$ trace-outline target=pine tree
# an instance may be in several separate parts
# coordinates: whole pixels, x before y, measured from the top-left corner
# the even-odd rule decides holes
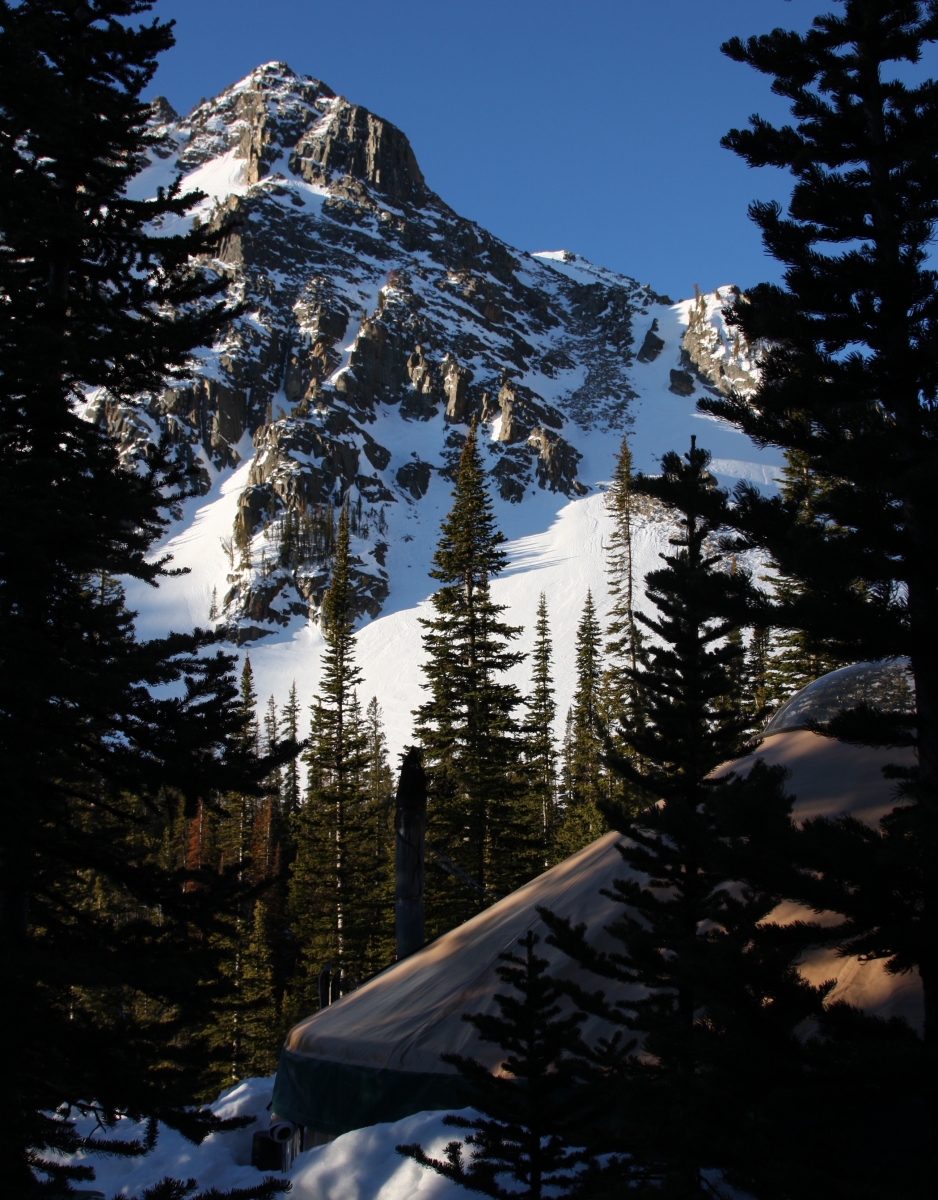
[[[756,735],[768,716],[777,706],[769,681],[770,641],[769,631],[763,626],[757,625],[752,628],[748,645],[745,651],[743,705],[749,724],[749,734]]]
[[[847,663],[829,638],[819,638],[810,631],[795,628],[775,630],[771,639],[771,652],[766,663],[765,683],[773,708],[777,708],[794,693],[822,675]],[[780,488],[782,499],[794,514],[796,526],[812,526],[818,519],[819,504],[823,507],[822,491],[824,484],[814,471],[807,455],[798,451],[786,451]],[[786,610],[809,601],[809,585],[775,565],[772,574],[765,579],[779,608]],[[828,524],[828,536],[833,531]]]
[[[630,446],[626,435],[622,440],[611,484],[606,496],[606,508],[613,524],[605,556],[609,593],[612,600],[606,640],[606,660],[600,706],[602,736],[618,754],[627,752],[618,735],[619,724],[638,720],[641,710],[641,699],[635,682],[637,665],[642,654],[642,636],[640,627],[635,619],[632,531],[635,520],[635,504]],[[624,780],[608,773],[606,783],[609,798],[616,797],[620,807],[636,802]]]
[[[526,723],[527,741],[526,756],[534,802],[540,808],[542,824],[542,849],[544,865],[550,865],[554,860],[553,842],[557,823],[557,752],[553,729],[556,714],[555,691],[552,674],[552,644],[546,598],[542,591],[539,599],[535,629],[535,643],[532,655],[532,693],[526,702],[527,714]]]
[[[393,781],[388,757],[387,738],[384,731],[383,711],[376,695],[369,702],[365,714],[367,733],[367,780],[366,787],[370,803],[377,809],[383,805],[386,813],[390,813],[393,790]],[[388,829],[392,823],[389,817]]]
[[[642,658],[643,634],[635,615],[632,533],[636,515],[636,501],[628,437],[623,436],[612,482],[606,497],[606,507],[613,525],[607,548],[606,564],[609,592],[612,599],[606,644],[606,660],[600,704],[600,728],[603,739],[614,752],[620,755],[632,753],[619,737],[619,729],[622,724],[638,724],[642,719],[642,699],[639,689],[637,667]],[[641,798],[636,796],[625,779],[607,772],[605,783],[607,798],[615,801],[619,811],[641,807]]]
[[[607,631],[606,651],[614,670],[619,664],[635,671],[640,651],[640,630],[635,619],[633,558],[632,553],[632,529],[634,522],[634,505],[631,454],[627,436],[623,436],[611,485],[606,494],[606,508],[612,520],[613,527],[609,539],[606,560],[609,594],[613,601]]]
[[[332,578],[322,606],[322,624],[325,647],[321,663],[320,690],[311,707],[310,743],[304,757],[308,767],[307,795],[296,821],[297,850],[290,881],[290,925],[299,952],[290,991],[292,1011],[297,1017],[315,1010],[318,1000],[317,982],[320,971],[329,963],[340,978],[340,990],[346,992],[378,968],[371,926],[374,878],[373,832],[369,823],[369,799],[367,790],[368,738],[356,693],[361,671],[355,663],[354,600],[350,575],[350,516],[347,504],[340,514]]]
[[[548,962],[535,953],[538,936],[531,932],[518,941],[524,955],[502,953],[498,975],[514,994],[495,994],[500,1015],[475,1014],[464,1018],[477,1028],[481,1040],[499,1045],[508,1055],[497,1076],[476,1060],[453,1054],[442,1054],[443,1061],[455,1065],[467,1085],[467,1097],[483,1115],[476,1118],[447,1116],[443,1123],[470,1132],[463,1141],[455,1140],[446,1145],[446,1161],[430,1158],[419,1144],[397,1146],[398,1151],[465,1188],[502,1200],[535,1200],[573,1186],[589,1156],[577,1148],[586,1114],[571,1099],[580,1071],[579,1057],[585,1050],[579,1032],[586,1015],[578,1011],[561,1016],[561,994],[547,972]]]
[[[554,841],[555,854],[562,860],[605,833],[608,827],[600,806],[605,798],[606,776],[603,759],[604,747],[600,729],[603,675],[601,653],[601,632],[591,592],[588,591],[576,637],[577,684],[568,735],[564,748],[565,761],[564,768],[565,789],[561,818]]]
[[[85,387],[130,405],[184,372],[193,348],[211,343],[223,314],[213,299],[225,282],[195,265],[198,255],[212,252],[217,234],[207,227],[176,237],[154,236],[161,218],[184,218],[197,198],[162,192],[154,201],[130,201],[125,190],[146,146],[148,107],[139,100],[172,36],[169,24],[132,25],[151,6],[129,0],[68,4],[28,0],[0,6],[0,288],[0,476],[5,528],[0,554],[0,759],[7,805],[2,829],[0,928],[7,1016],[18,1035],[6,1054],[0,1093],[0,1135],[8,1185],[19,1197],[39,1194],[38,1173],[62,1189],[70,1178],[91,1178],[90,1169],[65,1167],[47,1152],[71,1152],[81,1141],[67,1121],[51,1116],[62,1106],[96,1104],[104,1125],[123,1113],[160,1115],[196,1139],[217,1124],[210,1113],[186,1113],[206,1082],[206,1051],[198,1028],[219,992],[208,934],[232,898],[227,882],[204,872],[189,873],[167,840],[234,786],[255,791],[267,766],[249,762],[238,752],[236,700],[228,656],[202,656],[203,634],[138,643],[118,579],[158,582],[167,565],[149,553],[184,482],[158,445],[138,471],[121,471],[116,447],[104,428],[82,418],[76,401]]]
[[[243,1074],[251,1076],[268,1075],[275,1071],[284,1033],[283,1004],[290,950],[287,937],[286,900],[289,831],[282,803],[283,775],[296,765],[293,757],[283,769],[276,760],[277,752],[282,743],[275,699],[270,696],[264,718],[263,748],[275,764],[266,781],[266,794],[254,804],[250,846],[250,875],[257,893],[245,918],[242,1023]],[[289,741],[296,740],[286,730]]]
[[[281,804],[285,822],[290,823],[297,813],[300,803],[301,791],[299,771],[295,756],[285,764],[282,777]],[[299,743],[299,704],[297,696],[296,683],[294,679],[291,686],[287,701],[282,710],[280,720],[284,739],[295,744]]]
[[[380,970],[395,959],[394,895],[394,783],[388,757],[387,740],[383,724],[383,713],[377,697],[372,697],[366,709],[364,726],[366,743],[364,780],[366,837],[363,856],[365,879],[364,886],[369,908],[364,920],[369,936],[367,959],[369,972]]]
[[[721,552],[706,553],[725,516],[726,499],[707,470],[710,456],[692,442],[688,455],[665,454],[660,477],[638,477],[636,487],[672,509],[679,524],[663,566],[646,577],[646,589],[658,615],[638,617],[655,636],[638,671],[645,708],[642,720],[625,726],[621,737],[634,754],[611,759],[645,798],[647,807],[637,815],[606,803],[612,821],[629,838],[619,849],[632,874],[613,886],[623,912],[609,928],[623,946],[609,955],[594,950],[583,932],[545,912],[555,942],[595,973],[633,986],[632,999],[613,1007],[597,994],[573,989],[580,1003],[638,1039],[619,1048],[620,1129],[605,1148],[625,1152],[631,1173],[643,1164],[676,1197],[704,1195],[703,1167],[750,1169],[756,1142],[764,1159],[771,1107],[765,1100],[774,1086],[782,1095],[800,1065],[795,1026],[819,1011],[822,994],[801,981],[794,963],[798,942],[762,924],[783,896],[792,858],[791,800],[781,788],[782,771],[759,767],[746,780],[712,781],[713,768],[735,756],[745,724],[736,701],[727,704],[743,653],[730,622],[714,617],[721,607],[744,600],[748,584],[743,574],[722,569]],[[762,879],[753,883],[754,869],[761,865]],[[743,881],[739,893],[727,880]]]
[[[522,746],[515,712],[522,701],[516,687],[500,678],[524,656],[508,647],[521,630],[503,623],[504,607],[491,600],[491,582],[505,566],[504,537],[496,528],[473,423],[458,463],[451,510],[443,522],[430,576],[442,585],[432,598],[434,617],[421,621],[426,658],[423,667],[429,699],[416,710],[416,735],[422,747],[429,780],[428,843],[477,884],[481,891],[470,890],[456,875],[436,873],[428,880],[428,921],[436,933],[472,916],[489,899],[512,890],[537,872],[541,813],[536,812],[519,763]]]
[[[754,395],[707,399],[702,406],[765,444],[776,445],[811,467],[813,520],[806,520],[796,499],[766,499],[750,488],[740,488],[732,521],[745,543],[763,551],[796,586],[766,618],[777,627],[795,631],[850,662],[907,654],[914,678],[917,769],[901,778],[900,803],[875,832],[818,826],[818,859],[805,879],[820,879],[828,895],[814,899],[848,917],[843,947],[884,959],[888,970],[917,972],[924,988],[925,1020],[921,1070],[931,1130],[938,1127],[938,948],[930,933],[938,903],[933,881],[938,877],[938,663],[934,632],[938,625],[938,529],[934,520],[934,480],[938,474],[935,347],[938,283],[929,255],[938,222],[938,166],[930,143],[938,116],[936,81],[902,82],[909,64],[918,64],[938,39],[938,14],[933,4],[845,0],[842,15],[818,17],[805,34],[777,30],[766,36],[726,42],[724,53],[772,78],[772,90],[789,100],[794,122],[780,130],[756,116],[747,130],[732,130],[723,142],[751,165],[788,168],[796,180],[786,214],[778,204],[757,203],[750,210],[768,252],[784,266],[783,286],[761,285],[734,299],[727,316],[751,344],[763,344],[761,382]],[[861,741],[907,742],[909,735],[861,714],[860,725],[841,724],[838,733]],[[932,1133],[932,1178],[937,1171],[938,1143]]]
[[[669,506],[678,526],[669,543],[674,551],[661,557],[665,565],[646,577],[646,594],[658,610],[658,617],[638,613],[637,618],[656,638],[635,672],[643,689],[650,689],[642,719],[624,727],[623,738],[641,756],[635,765],[627,758],[616,761],[617,768],[643,790],[646,800],[654,803],[670,794],[681,795],[689,808],[707,788],[703,781],[716,766],[735,757],[741,749],[746,722],[740,710],[743,650],[736,623],[718,617],[718,603],[734,602],[739,610],[751,591],[746,575],[726,568],[723,551],[711,547],[727,511],[726,497],[708,470],[710,455],[691,438],[691,450],[682,458],[672,451],[662,457],[662,475],[653,477],[639,476],[635,483],[643,493]]]
[[[228,1084],[236,1082],[244,1075],[245,1055],[245,1037],[244,1022],[246,1003],[244,992],[245,953],[250,931],[250,905],[246,902],[240,905],[232,925],[228,949],[227,972],[231,980],[233,992],[232,1002],[216,1035],[220,1036],[224,1057],[228,1066]],[[218,833],[221,871],[232,872],[240,885],[251,879],[251,844],[254,820],[254,798],[235,791],[222,800],[223,817]],[[256,711],[257,700],[250,657],[246,654],[240,681],[240,711],[242,730],[239,740],[241,750],[246,756],[257,757],[259,753],[259,730]]]

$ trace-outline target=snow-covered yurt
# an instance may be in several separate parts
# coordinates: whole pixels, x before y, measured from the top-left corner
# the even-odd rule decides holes
[[[462,1014],[498,1010],[492,995],[498,988],[499,954],[512,950],[527,930],[547,933],[537,911],[539,905],[588,926],[591,939],[600,946],[612,944],[604,930],[618,906],[600,893],[627,870],[615,846],[622,836],[611,832],[462,925],[380,973],[363,986],[295,1026],[287,1036],[277,1072],[272,1108],[280,1116],[325,1137],[428,1110],[461,1106],[458,1074],[439,1059],[442,1052],[467,1053],[497,1069],[503,1052],[479,1040]],[[721,769],[745,773],[758,758],[788,768],[788,790],[795,796],[794,819],[847,812],[873,824],[894,805],[893,785],[882,776],[886,762],[910,763],[912,750],[857,748],[806,730],[807,720],[828,720],[841,709],[868,701],[884,708],[907,708],[909,688],[904,661],[860,664],[827,674],[802,690],[774,715],[753,753]],[[881,1016],[901,1015],[919,1026],[921,1003],[918,976],[887,977],[880,963],[837,957],[833,951],[819,950],[802,964],[803,973],[814,982],[837,978],[831,999],[843,999]],[[543,942],[538,951],[551,959],[556,977],[572,976],[578,967]],[[792,904],[775,913],[778,920],[793,919],[799,910]],[[587,1040],[604,1031],[596,1023],[583,1027]]]

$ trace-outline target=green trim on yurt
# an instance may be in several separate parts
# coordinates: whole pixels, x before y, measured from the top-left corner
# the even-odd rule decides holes
[[[285,1050],[280,1055],[272,1102],[273,1112],[321,1133],[336,1135],[379,1123],[395,1121],[422,1111],[464,1108],[467,1103],[465,1088],[460,1076],[453,1074],[406,1072],[383,1068],[377,1069],[313,1059]]]

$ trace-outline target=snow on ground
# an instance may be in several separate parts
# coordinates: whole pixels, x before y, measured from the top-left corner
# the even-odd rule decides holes
[[[396,1153],[396,1144],[418,1142],[437,1157],[456,1132],[442,1125],[443,1113],[430,1112],[348,1133],[331,1142],[300,1154],[285,1177],[292,1183],[292,1200],[430,1200],[463,1194],[455,1185]],[[81,1187],[96,1189],[109,1198],[134,1197],[164,1176],[180,1179],[196,1178],[200,1189],[246,1187],[264,1177],[250,1163],[252,1133],[267,1127],[273,1077],[245,1080],[221,1095],[211,1108],[222,1117],[256,1115],[255,1124],[237,1132],[211,1135],[198,1148],[187,1142],[178,1133],[161,1125],[155,1150],[139,1159],[110,1158],[100,1155],[74,1155],[67,1161],[93,1166],[97,1179]],[[145,1126],[122,1120],[110,1134],[94,1130],[93,1119],[79,1120],[79,1132],[108,1140],[143,1138]]]
[[[443,1124],[444,1112],[422,1112],[393,1123],[383,1123],[350,1132],[297,1156],[289,1172],[276,1176],[291,1183],[290,1200],[453,1200],[466,1194],[465,1190],[396,1152],[396,1145],[419,1143],[432,1157],[443,1158],[446,1144],[461,1134]],[[211,1135],[198,1148],[185,1141],[179,1134],[161,1125],[155,1149],[143,1158],[127,1159],[81,1154],[71,1156],[65,1161],[94,1167],[95,1182],[79,1185],[83,1191],[95,1189],[111,1200],[136,1197],[163,1177],[185,1180],[195,1178],[201,1190],[244,1188],[266,1177],[249,1164],[253,1132],[266,1128],[274,1078],[246,1079],[221,1095],[211,1108],[222,1117],[256,1115],[254,1124],[237,1132]],[[146,1125],[122,1120],[110,1134],[94,1129],[93,1119],[79,1120],[79,1132],[106,1140],[144,1138]],[[704,1172],[712,1187],[720,1184],[720,1194],[739,1200],[747,1200],[743,1193],[727,1188],[716,1170]],[[460,1114],[474,1116],[472,1109],[463,1109]]]

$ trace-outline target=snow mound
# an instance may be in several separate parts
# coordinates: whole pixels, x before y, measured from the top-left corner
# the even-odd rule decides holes
[[[291,1180],[293,1200],[435,1200],[462,1192],[455,1185],[396,1153],[396,1144],[419,1142],[432,1155],[440,1157],[455,1132],[443,1125],[444,1112],[423,1112],[394,1123],[386,1123],[348,1133],[298,1156],[285,1178]],[[166,1175],[179,1179],[197,1178],[200,1189],[246,1187],[264,1177],[250,1163],[252,1134],[267,1126],[274,1079],[270,1077],[246,1079],[224,1093],[209,1107],[222,1118],[252,1114],[256,1119],[252,1125],[237,1132],[210,1135],[198,1148],[161,1124],[156,1147],[149,1155],[136,1159],[109,1158],[98,1155],[78,1154],[66,1160],[93,1166],[97,1178],[89,1186],[113,1198],[136,1196]],[[145,1136],[145,1125],[123,1120],[110,1134],[97,1130],[97,1138],[120,1140]],[[77,1122],[80,1133],[96,1132],[91,1118]]]

